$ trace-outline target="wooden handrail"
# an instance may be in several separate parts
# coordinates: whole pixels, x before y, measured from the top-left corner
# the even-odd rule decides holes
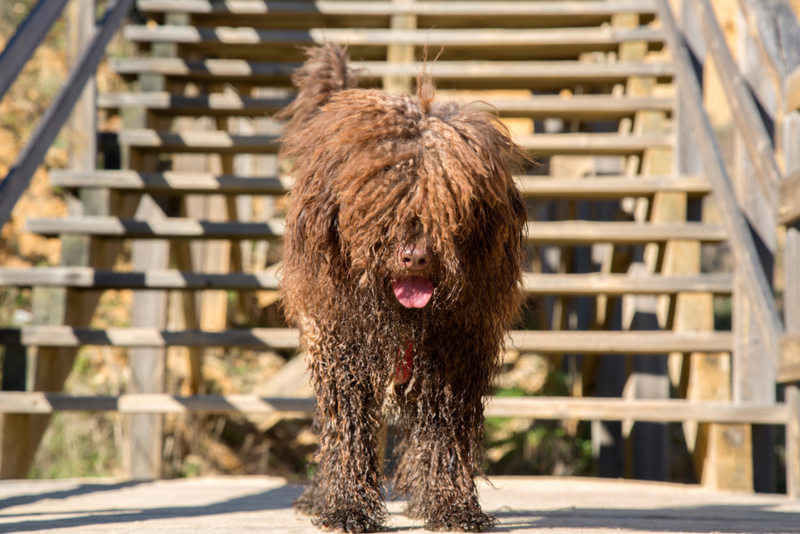
[[[690,3],[699,19],[708,49],[720,75],[719,79],[738,129],[755,171],[761,189],[774,213],[777,202],[777,188],[781,178],[781,172],[775,159],[775,150],[752,94],[735,63],[714,13],[709,0],[698,0]]]
[[[12,209],[27,187],[34,173],[68,117],[89,79],[94,73],[109,41],[116,31],[125,15],[129,12],[134,0],[117,0],[107,8],[102,19],[97,26],[97,30],[64,84],[37,127],[33,135],[0,185],[0,229],[10,217]]]
[[[62,11],[68,0],[39,0],[19,27],[12,38],[8,42],[0,55],[0,100],[13,83],[22,69]]]
[[[779,338],[784,331],[784,327],[776,307],[773,293],[763,269],[758,260],[759,256],[749,227],[739,208],[713,129],[703,107],[702,94],[699,82],[696,77],[684,40],[678,29],[667,0],[659,0],[659,12],[674,59],[677,73],[680,79],[678,86],[685,98],[688,109],[687,114],[691,119],[696,134],[704,170],[718,201],[719,210],[728,233],[732,251],[753,303],[756,320],[763,335],[765,352],[774,365],[778,365]]]

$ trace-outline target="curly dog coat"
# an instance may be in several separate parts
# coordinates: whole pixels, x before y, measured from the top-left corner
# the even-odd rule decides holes
[[[301,511],[318,516],[314,523],[325,529],[361,532],[381,530],[387,517],[384,501],[380,428],[387,417],[404,432],[394,486],[396,494],[407,499],[406,515],[424,520],[427,529],[479,531],[492,527],[495,519],[480,510],[474,482],[483,461],[484,403],[500,361],[504,336],[518,312],[526,209],[512,178],[511,166],[529,162],[528,157],[512,140],[508,131],[492,114],[452,103],[434,103],[431,79],[422,74],[416,101],[409,95],[350,88],[355,78],[342,48],[329,45],[309,50],[309,61],[292,77],[300,95],[281,115],[290,119],[284,131],[282,157],[292,161],[295,180],[285,229],[282,289],[287,317],[299,326],[316,393],[315,429],[319,434],[318,466],[310,486],[294,505]]]

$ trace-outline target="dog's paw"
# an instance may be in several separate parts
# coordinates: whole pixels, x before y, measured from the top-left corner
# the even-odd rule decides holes
[[[318,527],[324,530],[354,534],[376,532],[383,530],[385,526],[386,512],[381,512],[370,514],[362,509],[342,509],[326,510],[317,518],[312,522]]]
[[[323,511],[324,499],[318,490],[315,486],[309,486],[300,497],[293,502],[293,506],[295,510],[305,515],[314,516],[320,515]]]
[[[494,527],[497,521],[493,516],[482,512],[479,508],[453,505],[442,510],[438,511],[430,516],[425,523],[425,529],[435,531],[484,532]]]

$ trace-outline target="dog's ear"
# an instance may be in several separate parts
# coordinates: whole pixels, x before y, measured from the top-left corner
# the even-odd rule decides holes
[[[284,247],[286,247],[286,257],[313,263],[318,269],[323,264],[334,260],[339,256],[340,248],[338,221],[339,206],[332,197],[328,188],[317,188],[312,184],[295,184],[299,186],[292,193],[292,203],[287,218],[287,223],[284,235]]]

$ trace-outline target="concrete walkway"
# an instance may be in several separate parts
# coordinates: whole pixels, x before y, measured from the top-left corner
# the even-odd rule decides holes
[[[307,517],[295,515],[290,504],[301,492],[301,487],[286,484],[281,479],[265,477],[225,477],[135,483],[100,480],[44,480],[0,482],[0,532],[115,533],[210,533],[219,534],[270,533],[318,533]],[[481,483],[481,496],[484,508],[496,514],[501,522],[495,532],[534,533],[713,533],[800,533],[800,501],[792,501],[777,495],[747,495],[718,493],[681,485],[565,478],[492,478],[496,490]],[[388,505],[392,513],[390,531],[408,533],[425,531],[400,514],[402,503],[394,502]]]

